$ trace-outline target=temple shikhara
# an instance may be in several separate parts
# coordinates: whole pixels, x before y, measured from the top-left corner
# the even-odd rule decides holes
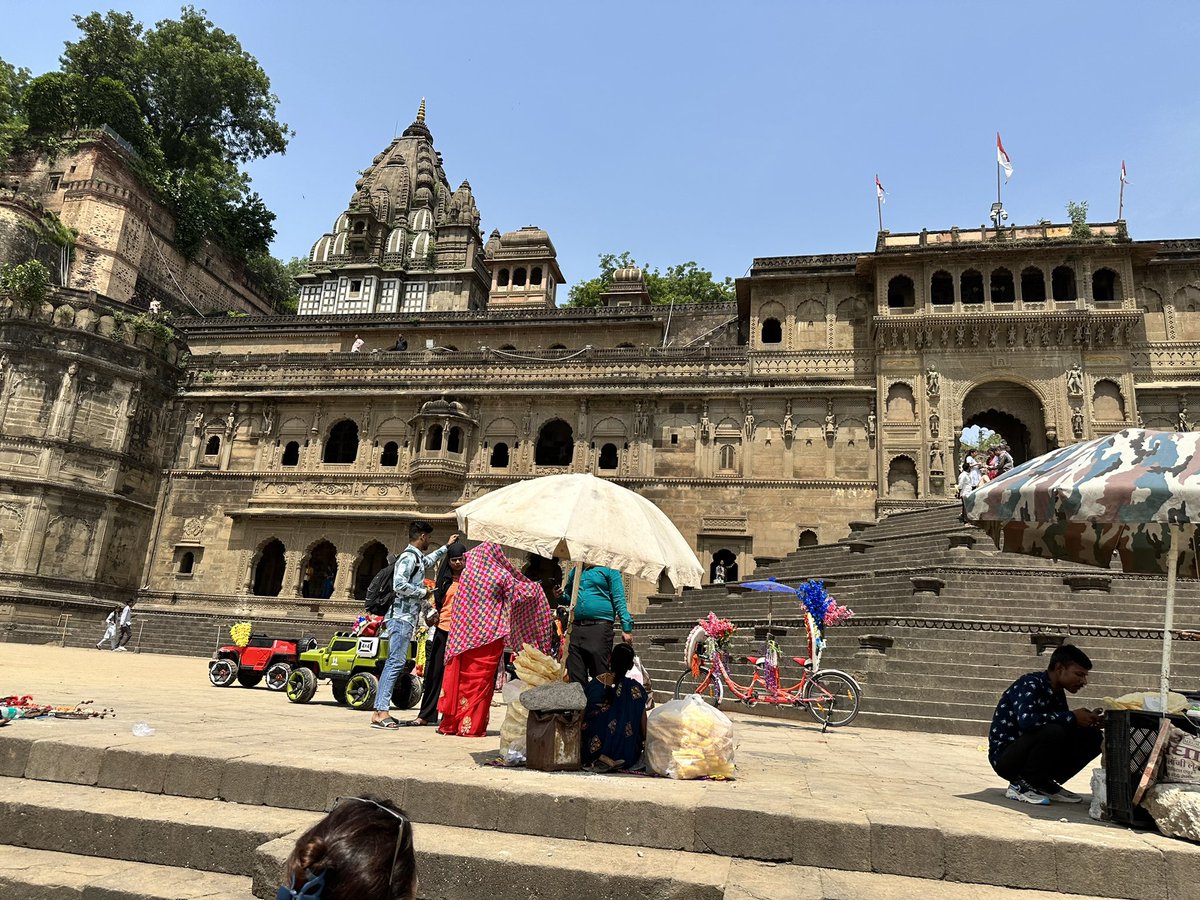
[[[555,472],[594,472],[648,496],[672,518],[710,570],[723,563],[730,582],[795,549],[844,539],[855,522],[953,500],[962,429],[980,424],[1006,437],[1018,462],[1051,448],[1130,426],[1189,430],[1200,411],[1200,239],[1134,240],[1125,221],[879,232],[866,252],[758,258],[737,285],[736,303],[653,306],[638,268],[619,269],[599,308],[558,307],[565,281],[548,232],[516,221],[487,234],[470,182],[449,180],[421,106],[414,122],[374,158],[350,191],[346,208],[329,210],[330,232],[314,235],[296,315],[277,315],[212,244],[187,257],[173,249],[174,220],[133,175],[130,147],[110,132],[93,132],[64,157],[16,160],[0,179],[0,263],[39,257],[58,273],[58,249],[31,241],[29,227],[49,211],[79,232],[75,255],[45,305],[0,301],[0,588],[6,604],[93,603],[135,595],[148,607],[262,614],[359,609],[368,580],[403,543],[408,520],[424,517],[449,534],[457,505],[511,481]],[[147,317],[150,302],[175,314],[173,334]],[[670,585],[630,584],[635,606]]]

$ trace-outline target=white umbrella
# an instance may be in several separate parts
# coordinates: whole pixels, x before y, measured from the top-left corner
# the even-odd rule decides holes
[[[488,493],[456,509],[459,526],[472,540],[489,541],[574,563],[605,566],[655,583],[664,573],[675,586],[698,587],[704,571],[691,547],[669,518],[649,500],[613,482],[587,474],[550,475],[518,482]]]

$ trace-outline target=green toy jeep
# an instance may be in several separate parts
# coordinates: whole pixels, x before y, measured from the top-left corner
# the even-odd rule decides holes
[[[319,679],[329,679],[336,702],[358,710],[373,708],[388,650],[387,636],[359,637],[347,632],[337,632],[327,645],[301,653],[286,683],[285,692],[289,702],[308,703],[315,694]],[[402,709],[410,709],[421,699],[422,679],[413,673],[415,666],[415,643],[410,642],[407,663],[398,676],[391,698],[391,706]]]

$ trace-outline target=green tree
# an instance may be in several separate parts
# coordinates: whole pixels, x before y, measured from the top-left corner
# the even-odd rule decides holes
[[[700,268],[694,260],[668,267],[665,273],[645,265],[640,266],[651,302],[656,304],[725,302],[735,300],[734,284],[730,277],[716,282],[711,272]],[[618,254],[600,254],[598,258],[600,273],[597,277],[575,285],[570,289],[568,307],[595,307],[600,305],[602,295],[612,282],[615,270],[637,264],[628,250]]]
[[[0,58],[0,166],[6,161],[24,134],[26,127],[21,101],[22,95],[30,77],[30,70],[23,68],[18,69]]]
[[[284,263],[263,251],[249,256],[247,260],[247,270],[262,288],[264,292],[280,311],[294,314],[297,310],[299,293],[294,277],[307,270],[307,260],[296,256]]]

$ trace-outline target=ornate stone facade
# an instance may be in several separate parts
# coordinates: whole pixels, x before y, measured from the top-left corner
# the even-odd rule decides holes
[[[1018,461],[1060,444],[1134,425],[1187,429],[1200,405],[1200,241],[1130,241],[1124,223],[1093,224],[1088,236],[1066,225],[880,235],[874,252],[755,259],[749,276],[737,282],[737,302],[670,309],[650,305],[639,271],[624,269],[598,309],[565,309],[552,305],[560,281],[550,235],[535,227],[494,235],[483,245],[469,184],[451,192],[422,116],[365,173],[333,232],[319,239],[301,288],[307,293],[303,315],[181,319],[191,356],[167,428],[170,355],[139,374],[143,398],[153,395],[157,419],[139,431],[164,450],[164,480],[124,460],[126,390],[136,382],[117,380],[102,414],[66,430],[79,380],[108,352],[126,353],[125,344],[79,356],[71,348],[78,327],[55,330],[56,310],[43,314],[37,368],[40,388],[19,391],[4,381],[0,570],[43,579],[42,563],[83,536],[51,521],[66,509],[68,458],[81,452],[104,485],[86,522],[106,522],[102,545],[140,579],[145,550],[145,600],[254,612],[355,608],[368,580],[414,518],[431,519],[442,538],[453,529],[455,505],[517,479],[558,472],[595,472],[651,497],[677,524],[707,565],[725,564],[728,579],[753,571],[755,559],[845,537],[854,521],[952,498],[964,427],[984,425],[1008,437]],[[100,558],[75,554],[91,583],[105,584]],[[421,304],[404,308],[407,285],[424,284]],[[30,478],[31,495],[10,486]],[[636,598],[657,586],[630,585]]]

